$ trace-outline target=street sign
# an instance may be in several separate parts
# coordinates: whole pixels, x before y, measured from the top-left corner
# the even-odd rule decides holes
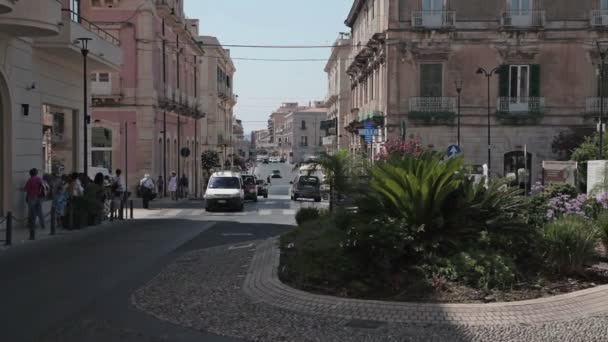
[[[187,147],[183,147],[180,152],[181,156],[185,158],[189,157],[191,153],[190,149]]]
[[[372,143],[373,141],[373,137],[379,135],[379,130],[375,128],[374,121],[372,120],[366,120],[364,124],[364,129],[359,129],[359,134],[360,136],[364,136],[366,143]]]
[[[379,134],[379,130],[377,129],[360,129],[359,131],[359,135],[362,136],[378,136]]]
[[[462,150],[460,146],[453,144],[454,145],[450,145],[447,150],[447,155],[449,158],[457,156],[461,154],[462,154]]]

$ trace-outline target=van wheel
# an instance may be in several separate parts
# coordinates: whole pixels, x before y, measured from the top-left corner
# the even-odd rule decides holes
[[[313,200],[316,202],[321,202],[321,197],[317,197]]]

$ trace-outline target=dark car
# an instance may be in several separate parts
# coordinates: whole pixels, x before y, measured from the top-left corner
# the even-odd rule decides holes
[[[243,183],[244,191],[244,195],[246,200],[249,199],[257,202],[258,198],[257,184],[257,180],[255,176],[253,175],[243,175],[241,176]]]
[[[322,198],[321,191],[321,182],[319,178],[315,176],[299,175],[290,183],[292,184],[291,188],[290,193],[291,200],[295,201],[301,198],[310,199],[314,199],[315,202],[320,202]]]
[[[259,179],[256,181],[257,185],[257,195],[259,196],[263,196],[264,198],[268,198],[268,187],[264,180]]]
[[[273,170],[272,173],[271,178],[282,178],[281,173],[280,175],[280,170]]]

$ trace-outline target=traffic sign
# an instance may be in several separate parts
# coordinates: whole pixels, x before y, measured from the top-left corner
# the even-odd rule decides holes
[[[378,136],[379,134],[379,130],[377,129],[359,129],[359,135],[362,136]]]
[[[447,150],[447,156],[450,158],[462,154],[462,150],[460,146],[455,144],[451,145],[450,145]]]

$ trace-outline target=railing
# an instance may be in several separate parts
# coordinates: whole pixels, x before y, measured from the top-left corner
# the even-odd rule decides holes
[[[528,113],[543,113],[545,109],[545,97],[499,97],[497,103],[497,108],[498,112],[505,113],[514,114],[521,113],[519,114]]]
[[[590,13],[590,25],[593,27],[608,26],[608,10],[592,10]]]
[[[350,53],[348,57],[352,59],[355,57],[363,50],[374,36],[383,32],[381,19],[383,18],[378,15],[371,23],[367,22],[359,24],[353,33],[353,38],[352,40],[355,47],[352,48]]]
[[[591,114],[599,114],[601,109],[601,102],[602,102],[600,97],[590,97],[586,99],[586,113]],[[604,114],[608,113],[608,97],[603,98],[603,108]]]
[[[513,11],[509,11],[503,12],[501,20],[501,25],[504,27],[541,27],[545,25],[545,10],[515,10]]]
[[[412,11],[412,26],[418,28],[443,28],[454,27],[455,25],[456,11],[435,10],[437,11],[428,10],[430,11]]]
[[[452,97],[411,97],[409,100],[409,112],[419,112],[432,114],[443,113],[451,113],[455,112],[456,108],[456,98]]]
[[[93,23],[84,18],[77,13],[69,9],[62,9],[62,13],[63,12],[68,14],[70,20],[81,25],[87,29],[91,32],[95,34],[100,38],[114,45],[120,46],[120,40],[114,36]]]

